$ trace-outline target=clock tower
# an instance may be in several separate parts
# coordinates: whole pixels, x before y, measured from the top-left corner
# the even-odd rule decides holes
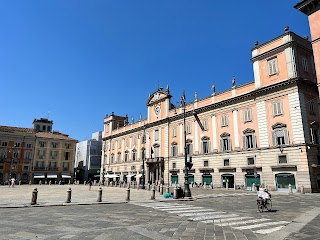
[[[169,110],[173,107],[170,101],[171,97],[170,93],[169,88],[168,86],[164,91],[163,88],[159,88],[157,91],[150,95],[147,102],[148,112],[148,122],[152,122],[160,120],[168,117],[169,115]]]

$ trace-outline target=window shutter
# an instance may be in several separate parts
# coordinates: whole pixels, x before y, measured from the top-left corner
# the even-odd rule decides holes
[[[223,139],[220,139],[220,151],[223,152],[224,151],[223,146]]]
[[[289,143],[289,139],[288,130],[286,129],[283,130],[284,134],[285,144],[288,145]]]
[[[212,152],[211,151],[210,146],[210,141],[208,139],[208,153]]]
[[[276,146],[276,135],[274,131],[272,133],[272,145],[275,146]]]
[[[247,149],[246,140],[246,136],[244,134],[243,139],[243,149]]]
[[[229,137],[228,142],[228,150],[231,151],[231,139]]]
[[[276,103],[272,103],[272,111],[274,117],[276,114]]]
[[[201,142],[201,153],[203,154],[204,153],[204,149],[203,144],[205,143]]]
[[[283,105],[281,100],[279,103],[279,109],[278,114],[283,114]]]
[[[247,120],[252,121],[252,110],[250,108],[248,111],[249,119]]]
[[[255,135],[252,135],[253,141],[253,148],[257,148],[257,144],[256,137]]]

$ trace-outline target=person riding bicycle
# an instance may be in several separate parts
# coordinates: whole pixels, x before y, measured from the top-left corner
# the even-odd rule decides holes
[[[266,200],[271,198],[271,195],[266,188],[260,187],[258,193],[257,191],[258,197],[258,198],[262,199],[264,205],[266,205],[264,204],[268,201]]]

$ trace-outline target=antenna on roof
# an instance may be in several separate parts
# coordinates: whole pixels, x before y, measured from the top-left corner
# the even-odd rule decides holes
[[[50,111],[48,111],[47,116],[48,121],[50,118]]]

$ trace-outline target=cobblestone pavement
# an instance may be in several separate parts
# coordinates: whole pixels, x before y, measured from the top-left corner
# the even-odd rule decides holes
[[[256,193],[247,191],[192,189],[193,201],[180,201],[169,199],[165,199],[156,191],[156,201],[150,201],[151,191],[132,189],[129,204],[125,203],[126,189],[102,186],[103,192],[103,202],[112,204],[104,204],[92,205],[97,199],[99,186],[95,186],[89,191],[87,186],[79,185],[44,185],[38,186],[21,185],[14,188],[0,185],[0,239],[139,239],[230,239],[251,240],[256,239],[271,240],[320,239],[319,235],[320,194],[290,194],[272,193],[273,212],[258,213],[255,202]],[[38,205],[43,207],[30,207],[31,195],[32,191],[36,186],[39,192]],[[66,204],[66,191],[70,186],[72,190],[72,204]]]

